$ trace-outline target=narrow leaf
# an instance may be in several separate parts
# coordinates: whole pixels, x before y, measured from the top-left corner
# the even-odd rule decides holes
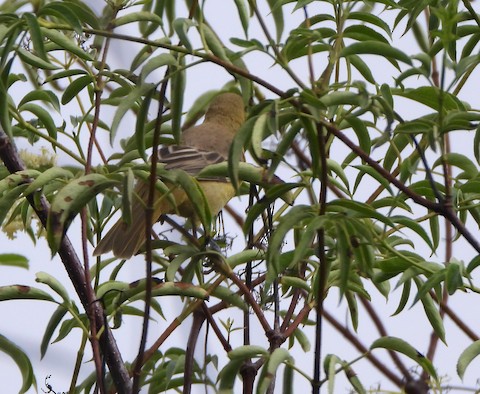
[[[459,358],[457,362],[457,372],[460,378],[463,380],[465,373],[467,368],[471,363],[480,353],[480,340],[477,340],[468,346],[462,353]]]
[[[395,48],[388,44],[382,42],[374,41],[365,41],[361,42],[357,42],[345,47],[340,53],[340,57],[346,57],[351,55],[370,54],[379,55],[384,57],[401,61],[409,65],[412,65],[411,59],[408,55],[396,48]]]
[[[426,372],[435,379],[437,379],[436,372],[431,362],[427,359],[412,346],[410,344],[399,338],[388,336],[377,339],[370,347],[370,349],[383,348],[389,350],[395,351],[403,354],[419,364],[419,365],[423,367]]]
[[[30,360],[26,354],[22,349],[2,335],[0,333],[0,351],[10,356],[17,365],[21,373],[22,379],[22,386],[20,389],[19,393],[26,393],[32,385],[36,385],[35,378]]]
[[[100,192],[116,183],[116,181],[109,179],[102,175],[98,174],[88,174],[70,182],[57,193],[52,203],[47,222],[47,239],[54,255],[57,251],[59,246],[65,232],[74,216],[93,198]]]

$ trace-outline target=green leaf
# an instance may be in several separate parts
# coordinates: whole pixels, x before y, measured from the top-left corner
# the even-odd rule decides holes
[[[345,121],[351,126],[355,133],[357,137],[359,145],[366,154],[370,154],[371,149],[372,145],[369,133],[364,121],[359,118],[355,116],[350,116],[345,118]]]
[[[403,134],[396,134],[391,141],[391,144],[387,150],[383,164],[385,169],[388,171],[391,171],[393,164],[398,161],[400,156],[403,151],[408,145],[412,143],[410,136]]]
[[[263,347],[254,345],[243,345],[245,346],[240,346],[228,352],[228,356],[230,360],[240,359],[241,360],[245,360],[251,358],[263,357],[269,355],[268,350]]]
[[[437,380],[436,372],[430,360],[427,359],[412,346],[410,344],[399,338],[388,336],[377,339],[374,341],[370,347],[371,350],[378,348],[383,348],[389,350],[395,351],[403,354],[419,364],[430,376]]]
[[[210,212],[210,208],[207,202],[202,188],[197,180],[188,174],[183,171],[177,171],[175,177],[175,183],[179,185],[185,192],[192,203],[196,214],[199,219],[204,226],[205,231],[210,231],[212,222],[212,213]]]
[[[43,125],[51,138],[56,139],[57,137],[57,128],[51,115],[47,110],[35,104],[30,103],[26,103],[19,107],[19,111],[23,112],[24,111],[28,111],[36,115]]]
[[[27,12],[28,13],[24,13],[22,17],[27,21],[28,26],[30,34],[30,38],[32,41],[33,46],[36,52],[39,57],[47,62],[49,62],[45,49],[44,44],[44,40],[36,16],[31,13]]]
[[[424,308],[427,317],[433,329],[438,337],[446,344],[445,334],[445,330],[443,322],[438,307],[433,300],[428,292],[425,296],[420,299]]]
[[[341,359],[337,356],[333,354],[328,354],[325,358],[323,364],[323,368],[325,373],[328,380],[328,394],[333,394],[334,392],[336,372],[336,368],[337,364],[341,364]]]
[[[398,60],[410,65],[412,64],[411,59],[408,55],[398,49],[393,47],[389,44],[381,42],[375,41],[364,41],[355,43],[354,43],[342,49],[339,56],[342,57],[347,57],[353,54],[354,55],[368,54],[379,55],[386,58]]]
[[[464,287],[462,278],[460,265],[456,262],[453,261],[448,264],[445,278],[446,286],[449,295],[453,295],[456,291],[456,290]]]
[[[29,267],[29,261],[25,256],[13,253],[1,253],[0,256],[0,265],[4,266],[8,266],[21,268],[28,269]]]
[[[19,393],[26,393],[32,385],[36,386],[35,378],[32,366],[30,361],[27,355],[22,349],[2,335],[0,333],[0,351],[10,356],[17,365],[21,373],[22,379],[22,386],[20,389]]]
[[[230,306],[233,306],[248,313],[248,307],[243,297],[236,292],[226,287],[222,286],[217,286],[210,295],[221,300]]]
[[[267,188],[263,197],[248,210],[247,216],[244,222],[243,227],[244,234],[248,233],[255,220],[263,213],[267,210],[269,206],[273,203],[279,198],[283,199],[288,205],[293,205],[291,190],[300,186],[296,184],[279,184],[274,186],[268,185],[266,186]]]
[[[299,327],[296,328],[294,332],[295,339],[298,341],[301,347],[304,352],[309,352],[311,348],[311,344],[307,334]]]
[[[351,248],[349,240],[349,236],[348,231],[345,227],[341,220],[335,223],[336,233],[336,260],[338,264],[340,273],[340,280],[338,285],[340,294],[339,295],[339,299],[342,300],[343,296],[348,289],[348,283],[350,278],[351,262],[352,264],[351,253]]]
[[[371,69],[364,61],[360,56],[352,54],[345,58],[360,72],[360,73],[367,81],[373,84],[377,83],[376,82]]]
[[[293,369],[289,364],[285,365],[282,383],[283,390],[283,394],[294,394],[294,367]]]
[[[469,193],[478,194],[480,191],[480,179],[475,178],[467,181],[459,187],[459,190],[464,193]]]
[[[390,186],[390,181],[380,174],[374,169],[368,165],[356,165],[352,166],[360,171],[356,179],[354,189],[354,194],[359,186],[363,186],[362,180],[364,175],[367,174],[370,176],[386,189],[393,196],[393,192]]]
[[[235,5],[236,5],[239,16],[245,36],[246,37],[248,37],[249,15],[248,12],[247,4],[245,0],[234,0]]]
[[[43,188],[45,185],[54,180],[61,179],[70,179],[75,175],[70,171],[60,167],[52,167],[39,174],[28,186],[23,193],[26,196],[38,190]]]
[[[366,218],[374,218],[394,228],[394,223],[387,217],[378,212],[369,205],[361,202],[350,200],[344,200],[339,199],[331,201],[327,205],[327,210],[335,211],[339,210],[351,214],[355,217]]]
[[[178,18],[173,21],[172,26],[179,38],[181,43],[189,52],[193,51],[193,48],[188,37],[188,31],[191,27],[196,26],[196,23],[192,20],[188,18]]]
[[[232,269],[242,264],[246,264],[246,263],[265,259],[265,253],[260,250],[247,249],[226,258],[226,262]]]
[[[292,259],[289,265],[289,268],[294,268],[300,260],[304,259],[308,255],[310,254],[311,243],[317,234],[318,230],[324,227],[328,219],[324,216],[320,216],[316,217],[312,217],[301,230],[301,235],[299,240],[296,245]],[[308,218],[310,214],[307,210],[301,214],[303,215],[298,217],[298,222],[294,224],[300,224],[303,217]],[[283,216],[281,220],[283,222]],[[282,228],[283,231],[283,225]]]
[[[280,365],[287,361],[293,363],[293,358],[286,349],[282,348],[277,348],[270,354],[266,362],[261,371],[258,381],[257,394],[261,394],[269,392],[268,390],[274,378],[277,374],[277,371]]]
[[[185,56],[178,54],[177,61],[178,65],[170,67],[171,75],[171,82],[170,86],[171,90],[171,99],[170,106],[172,117],[172,133],[175,140],[178,144],[180,141],[181,125],[181,121],[183,113],[183,109],[184,97],[186,82]]]
[[[12,139],[12,123],[10,115],[9,104],[10,100],[10,96],[7,91],[7,88],[0,77],[0,124],[3,129],[8,136]],[[3,75],[7,74],[8,67],[2,74]],[[13,59],[10,60],[13,61]]]
[[[218,383],[219,394],[233,394],[234,392],[233,390],[235,383],[236,378],[239,373],[240,369],[244,364],[244,359],[233,359],[225,365],[219,373],[218,377],[219,385]]]
[[[252,129],[250,140],[250,145],[249,149],[254,157],[255,159],[259,160],[263,159],[263,155],[262,142],[264,138],[269,132],[269,113],[263,112],[257,117]]]
[[[280,218],[276,231],[272,235],[267,253],[267,283],[275,278],[280,272],[279,258],[280,258],[279,252],[281,249],[286,234],[295,227],[301,224],[303,220],[313,218],[316,214],[314,207],[306,205],[296,205]]]
[[[424,240],[433,252],[436,250],[428,234],[422,226],[414,220],[410,218],[403,216],[391,216],[390,218],[393,222],[398,223],[412,230]]]
[[[25,63],[35,68],[46,70],[55,70],[59,68],[48,61],[41,58],[22,48],[17,48],[17,53],[20,59]]]
[[[269,6],[271,11],[271,14],[273,17],[276,28],[276,43],[280,42],[283,32],[284,28],[284,24],[283,9],[281,3],[276,0],[267,0]]]
[[[357,332],[358,326],[358,306],[356,296],[354,292],[352,291],[346,291],[345,293],[345,297],[347,301],[349,314],[351,319],[353,329]]]
[[[360,41],[366,41],[370,40],[375,41],[382,43],[389,44],[389,42],[384,36],[373,29],[364,25],[353,25],[345,28],[343,32],[343,37],[349,38]]]
[[[282,275],[280,279],[280,284],[281,284],[283,288],[288,287],[292,287],[302,289],[310,293],[311,289],[311,288],[308,282],[298,277],[294,277],[285,275]]]
[[[56,73],[51,74],[46,77],[45,82],[49,82],[54,81],[60,79],[66,78],[77,75],[85,75],[88,73],[84,70],[76,69],[70,69],[68,70],[63,70]]]
[[[36,282],[45,284],[47,285],[54,291],[67,303],[71,300],[70,299],[68,292],[65,288],[61,283],[61,282],[49,274],[44,272],[38,272],[36,275]]]
[[[41,356],[42,360],[45,355],[53,335],[56,329],[68,310],[64,305],[59,305],[53,313],[50,318],[42,338],[40,349],[41,351]]]
[[[13,187],[1,196],[0,201],[0,225],[4,221],[8,213],[14,205],[18,200],[20,196],[27,186],[26,184],[21,184],[20,186]]]
[[[402,292],[402,294],[400,298],[398,307],[392,315],[393,316],[394,316],[400,313],[405,307],[408,301],[410,295],[411,285],[411,280],[407,280],[409,281],[404,282]]]
[[[412,213],[412,209],[411,209],[410,205],[407,204],[404,199],[400,197],[386,196],[387,197],[377,199],[370,204],[373,208],[378,209],[388,207],[399,208],[404,210],[410,213]]]
[[[461,169],[464,172],[460,174],[457,177],[470,179],[476,177],[478,173],[478,170],[476,166],[467,156],[460,153],[450,152],[442,155],[443,159],[439,158],[432,164],[432,169],[443,164],[443,160],[450,165]]]
[[[258,117],[251,117],[243,124],[237,132],[235,136],[229,151],[228,165],[229,173],[229,177],[235,189],[238,190],[239,186],[239,168],[244,149],[250,141],[254,126]]]
[[[33,101],[42,101],[49,104],[58,112],[60,112],[60,105],[58,95],[52,91],[48,90],[33,90],[25,95],[22,99],[18,105],[20,107],[24,104]]]
[[[419,88],[402,90],[398,89],[392,89],[392,94],[407,98],[425,105],[437,111],[441,109],[445,111],[456,110],[460,110],[465,111],[466,109],[464,105],[457,97],[450,93],[442,91],[439,88],[430,86],[424,86]]]
[[[132,12],[121,16],[115,19],[112,23],[115,27],[122,26],[130,23],[145,22],[150,22],[159,26],[163,26],[163,22],[160,16],[150,12],[142,11]]]
[[[80,59],[88,61],[92,61],[94,60],[91,55],[85,52],[77,42],[75,42],[64,34],[57,30],[53,29],[49,29],[42,27],[40,29],[44,36],[45,36],[58,45],[66,51],[79,57]]]
[[[480,125],[476,128],[475,135],[473,143],[473,149],[474,155],[476,159],[478,164],[480,164]]]
[[[329,93],[325,95],[320,99],[321,103],[327,107],[334,106],[342,105],[363,106],[367,103],[366,97],[361,94],[349,91],[335,91]]]
[[[446,276],[446,269],[441,269],[441,270],[429,276],[427,280],[419,286],[419,288],[414,300],[413,305],[421,299],[427,296],[430,291],[440,285],[445,280]]]
[[[38,16],[52,16],[64,21],[74,29],[77,34],[82,34],[82,26],[80,18],[81,16],[85,22],[90,24],[93,28],[98,28],[98,19],[92,11],[88,7],[86,4],[76,4],[72,1],[55,1],[41,6]],[[84,18],[86,14],[88,18]]]
[[[352,12],[348,14],[348,19],[352,20],[353,19],[362,21],[381,28],[383,30],[391,37],[391,32],[390,25],[387,23],[381,18],[369,12]]]
[[[139,109],[137,113],[135,129],[135,137],[136,145],[139,155],[146,163],[147,157],[145,142],[145,130],[148,122],[148,118],[150,107],[151,101],[153,97],[155,91],[153,89],[146,93],[145,97],[141,103]]]
[[[146,81],[145,80],[150,73],[157,70],[162,67],[167,66],[172,66],[176,64],[176,60],[174,56],[168,53],[163,53],[159,55],[151,58],[142,68],[140,75],[140,80],[142,84]]]
[[[467,368],[471,363],[480,353],[480,340],[477,340],[468,346],[462,353],[458,359],[456,368],[459,377],[463,380]]]
[[[49,294],[42,290],[38,289],[34,287],[21,285],[13,285],[9,286],[0,286],[0,301],[21,300],[39,300],[55,302],[55,301]]]
[[[94,78],[90,75],[84,75],[72,81],[65,89],[62,95],[61,102],[64,105],[68,104],[72,99],[76,98],[81,91],[90,84],[93,84]]]
[[[214,31],[206,24],[202,23],[199,28],[201,34],[204,38],[206,46],[206,50],[211,52],[217,57],[225,61],[229,61],[224,45]]]
[[[437,215],[433,215],[429,220],[429,224],[432,240],[435,250],[437,249],[440,241],[440,231],[439,216]]]
[[[22,170],[9,175],[0,181],[0,194],[10,190],[18,186],[28,186],[24,185],[33,179],[31,178],[35,178],[42,173],[36,170]]]
[[[110,143],[113,144],[119,127],[122,119],[129,110],[137,106],[140,102],[142,96],[149,95],[151,91],[155,89],[154,85],[150,84],[142,84],[144,85],[135,86],[121,102],[118,106],[112,121],[110,136]]]
[[[116,181],[109,179],[102,175],[98,174],[88,174],[70,182],[57,193],[52,203],[47,222],[47,238],[53,254],[57,252],[67,228],[71,221],[78,212],[87,205],[89,201],[102,191],[116,183]]]

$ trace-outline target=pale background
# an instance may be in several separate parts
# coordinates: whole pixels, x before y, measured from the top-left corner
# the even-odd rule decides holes
[[[44,302],[16,301],[0,303],[0,333],[22,347],[30,356],[33,363],[39,390],[45,389],[44,378],[51,375],[48,381],[57,392],[67,391],[80,336],[78,331],[67,339],[50,346],[45,358],[40,362],[39,344],[47,322],[56,305]],[[2,253],[14,252],[28,256],[31,268],[27,271],[11,268],[0,267],[0,285],[27,284],[43,287],[35,283],[35,272],[46,271],[58,277],[73,295],[74,291],[57,257],[50,259],[50,252],[44,239],[34,245],[28,237],[20,235],[13,243],[0,233]],[[431,331],[420,304],[398,316],[388,318],[397,307],[400,291],[392,293],[388,303],[371,287],[367,287],[373,298],[373,303],[380,315],[384,317],[390,335],[405,339],[421,352],[426,352]],[[438,375],[447,377],[445,383],[453,385],[462,385],[454,368],[459,355],[471,343],[447,318],[445,322],[448,346],[441,344],[434,364],[439,368]],[[218,89],[231,80],[231,76],[216,66],[205,64],[189,70],[187,81],[185,109],[201,94],[207,90]],[[226,37],[244,37],[232,1],[209,0],[206,5],[211,24]],[[270,60],[263,56],[250,54],[246,59],[249,69],[282,89],[292,88],[293,82],[277,67],[273,67]],[[120,330],[115,332],[124,360],[132,360],[136,354],[140,336],[140,319],[127,319]],[[359,355],[327,322],[325,326],[323,354],[332,353],[346,360],[352,360]],[[457,310],[475,330],[478,326],[479,306],[473,294],[458,293],[450,301],[450,307]],[[20,373],[11,359],[0,352],[0,373],[1,391],[5,393],[16,393],[20,387]],[[389,381],[372,368],[368,361],[362,361],[352,366],[366,388],[396,389]],[[109,63],[117,68],[129,68],[130,62],[138,49],[134,44],[116,42],[110,52]],[[367,317],[362,317],[361,305],[358,335],[367,348],[379,335]],[[141,258],[137,257],[126,265],[121,278],[126,281],[132,281],[142,277],[144,270]],[[378,83],[392,83],[392,71],[386,62],[378,62],[372,57],[375,77]],[[325,307],[341,321],[350,321],[344,304],[338,305],[338,296],[330,294]],[[305,353],[296,348],[291,350],[298,365],[308,374],[312,374],[313,352]],[[472,149],[473,134],[453,139],[454,149],[473,156]],[[454,257],[467,263],[474,255],[472,248],[458,241],[454,246]],[[464,89],[463,96],[475,109],[479,107],[477,78],[471,77],[472,89]],[[190,326],[188,320],[164,346],[164,349],[186,341]],[[479,388],[477,381],[480,361],[476,359],[467,372],[464,386]],[[178,311],[172,302],[173,298],[162,298],[161,302],[168,319],[158,323],[165,328]],[[401,25],[396,31],[394,44],[409,53],[416,53],[411,49],[412,39],[407,35],[400,39],[402,29]],[[408,119],[419,115],[423,109],[406,102],[404,107],[398,111]],[[301,10],[289,15],[285,14],[286,26],[285,31],[298,24],[303,16]],[[227,222],[227,229],[238,233],[232,253],[243,247],[243,236],[233,223]],[[118,139],[129,134],[134,125],[133,115],[124,121]],[[225,354],[211,333],[208,342],[210,353]],[[77,221],[68,232],[75,245],[80,246],[79,226]],[[343,393],[349,392],[350,387],[340,374],[334,392]],[[295,72],[307,81],[306,69],[303,63],[294,61],[293,66]],[[295,388],[310,391],[310,386],[306,380],[297,375]],[[263,36],[253,18],[251,22],[250,34],[263,40]],[[232,202],[236,209],[241,213],[247,202],[244,198]],[[326,66],[321,55],[315,67],[318,74]],[[442,262],[443,249],[439,247],[439,256],[431,256],[431,261]],[[258,344],[268,347],[263,334],[258,333]],[[428,249],[421,244],[417,252],[428,256]],[[90,6],[100,11],[102,2],[92,1]],[[81,372],[81,377],[93,368],[90,362]],[[376,350],[375,354],[390,362],[382,350]],[[108,151],[108,136],[104,133],[103,148]],[[306,331],[313,347],[314,340],[312,331]],[[233,316],[239,327],[242,323],[241,316]],[[344,154],[344,146],[336,145],[340,155]],[[149,339],[154,339],[157,333],[152,328]],[[204,388],[199,386],[193,392],[204,393]],[[268,10],[263,6],[263,16],[268,19]],[[198,344],[200,360],[202,353],[202,343]],[[275,98],[272,94],[264,90],[265,96]],[[416,81],[411,78],[408,82],[415,86]],[[238,330],[237,339],[240,345],[241,335]],[[407,365],[414,366],[413,362],[406,360]],[[218,18],[211,17],[216,10]],[[472,3],[474,8],[478,8],[478,4]],[[224,319],[230,315],[223,313]],[[162,69],[157,76],[163,75]]]

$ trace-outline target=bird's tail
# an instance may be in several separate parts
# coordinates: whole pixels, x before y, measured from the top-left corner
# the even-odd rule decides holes
[[[126,223],[121,219],[115,224],[101,240],[96,247],[93,253],[96,256],[112,251],[116,258],[129,259],[138,251],[145,241],[146,237],[146,216],[145,203],[148,197],[148,185],[140,181],[135,189],[135,198],[132,205],[132,219],[130,224]],[[153,220],[156,221],[162,212],[162,206],[155,207]]]
[[[112,251],[116,257],[124,259],[129,259],[137,252],[145,241],[145,235],[146,217],[144,207],[137,207],[133,206],[133,212],[132,221],[130,225],[120,219],[108,232],[101,240],[96,247],[93,253],[96,256]]]

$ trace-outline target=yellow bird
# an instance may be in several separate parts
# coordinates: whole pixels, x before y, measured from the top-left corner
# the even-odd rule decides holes
[[[244,104],[240,95],[233,93],[222,93],[213,100],[208,109],[203,123],[189,128],[182,132],[180,145],[164,146],[159,151],[159,162],[164,163],[166,169],[181,169],[194,176],[208,165],[227,161],[230,147],[236,133],[245,120]],[[136,186],[134,194],[137,198],[132,207],[132,223],[129,225],[120,219],[109,231],[98,244],[94,251],[94,255],[98,255],[112,251],[116,257],[126,259],[132,257],[140,248],[145,241],[145,229],[146,217],[145,208],[148,197],[148,184],[139,180]],[[162,214],[177,214],[195,220],[195,209],[185,192],[177,186],[172,186],[171,193],[176,204],[176,209],[161,192],[156,191],[153,218],[154,222],[158,220]],[[198,179],[212,214],[216,215],[236,193],[229,180],[224,178],[212,179],[206,180]]]

